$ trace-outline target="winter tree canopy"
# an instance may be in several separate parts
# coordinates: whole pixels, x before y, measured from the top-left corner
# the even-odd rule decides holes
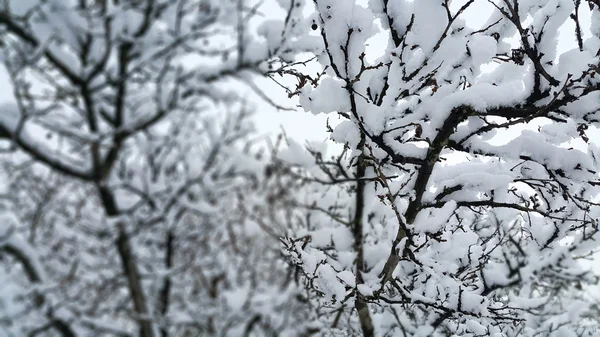
[[[0,122],[0,336],[110,337],[249,336],[558,337],[600,336],[597,306],[585,290],[598,279],[579,262],[599,250],[600,150],[597,139],[600,114],[600,4],[596,0],[145,0],[0,0]],[[253,112],[257,105],[279,109],[296,103],[306,112],[329,115],[331,124],[324,125],[333,143],[304,146],[282,135],[272,147],[255,135]],[[258,84],[258,78],[270,78],[275,91]],[[473,25],[468,17],[486,15],[483,25]]]
[[[294,223],[295,232],[284,241],[290,258],[301,267],[319,308],[321,321],[335,335],[390,336],[598,336],[582,286],[596,283],[596,277],[577,262],[598,249],[600,151],[594,136],[600,123],[600,5],[597,1],[547,0],[450,1],[446,0],[372,0],[365,2],[316,0],[312,27],[321,40],[321,50],[317,55],[322,70],[316,74],[303,71],[297,88],[290,88],[290,95],[298,95],[302,108],[315,114],[326,113],[342,121],[334,128],[329,127],[332,140],[346,145],[346,155],[330,157],[314,148],[314,161],[289,154],[284,158],[306,190],[295,201],[309,212],[307,217]],[[482,27],[469,27],[466,16],[471,7],[488,4],[490,16]],[[575,48],[558,52],[557,44],[567,38]],[[579,18],[591,15],[591,27]]]

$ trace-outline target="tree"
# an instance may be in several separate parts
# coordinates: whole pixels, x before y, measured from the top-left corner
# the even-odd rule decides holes
[[[595,276],[577,262],[598,250],[598,205],[600,153],[592,135],[600,124],[600,5],[597,1],[543,0],[452,1],[448,0],[395,1],[371,0],[366,5],[353,1],[315,0],[312,28],[320,35],[322,50],[316,55],[323,69],[317,76],[300,71],[298,88],[290,89],[290,95],[298,95],[303,108],[313,113],[337,114],[342,121],[330,130],[332,139],[346,146],[345,155],[329,157],[313,148],[314,161],[301,156],[294,145],[283,158],[304,192],[291,200],[306,210],[292,222],[296,230],[283,241],[290,257],[302,270],[323,324],[339,335],[398,336],[594,336],[598,333],[583,286],[597,282]],[[491,14],[483,27],[471,28],[464,18],[474,6],[486,6]],[[574,41],[572,49],[558,54],[557,43],[566,39]],[[559,28],[572,26],[568,36],[558,33]],[[591,14],[590,31],[581,18]],[[386,41],[387,48],[377,48],[377,41]]]
[[[295,54],[310,47],[299,38],[311,26],[301,21],[302,2],[280,1],[285,20],[267,21],[259,18],[260,4],[243,1],[144,0],[58,0],[36,1],[9,0],[0,2],[0,70],[10,80],[3,92],[8,101],[0,104],[0,136],[3,146],[1,163],[5,192],[1,200],[0,251],[3,289],[0,295],[0,331],[9,336],[222,336],[303,335],[313,329],[290,269],[282,262],[275,237],[282,229],[261,227],[253,211],[270,192],[269,181],[263,176],[266,157],[252,139],[251,106],[235,88],[242,82],[261,94],[251,79],[290,61]]]

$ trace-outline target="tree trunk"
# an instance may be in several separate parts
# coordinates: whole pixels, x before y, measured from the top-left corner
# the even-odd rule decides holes
[[[134,309],[137,315],[142,316],[138,318],[138,322],[140,329],[140,337],[153,337],[152,325],[149,318],[147,304],[138,269],[135,263],[135,258],[131,249],[131,243],[122,223],[119,223],[119,235],[116,241],[116,243],[126,277],[127,277],[129,292],[134,305]]]
[[[364,197],[365,183],[364,179],[367,165],[364,153],[365,135],[361,133],[361,140],[359,147],[361,153],[357,159],[356,184],[356,197],[355,212],[352,230],[355,242],[355,251],[357,252],[356,265],[356,285],[363,283],[362,274],[364,270],[363,245],[363,229]],[[357,291],[355,307],[358,314],[359,320],[364,337],[374,337],[374,329],[367,302],[363,296]]]
[[[126,277],[130,295],[133,302],[135,312],[138,317],[138,324],[140,331],[140,337],[153,337],[153,331],[146,300],[139,271],[135,262],[135,257],[133,253],[129,236],[126,232],[124,222],[117,223],[119,234],[115,242],[122,264],[124,273]],[[114,217],[119,215],[118,209],[112,193],[105,186],[98,186],[100,197],[108,217]]]

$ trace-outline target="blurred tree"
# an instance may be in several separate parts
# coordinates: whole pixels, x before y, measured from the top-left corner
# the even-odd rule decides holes
[[[303,3],[297,0],[280,2],[284,19],[270,21],[260,17],[261,4],[247,1],[189,0],[1,0],[0,5],[0,71],[11,80],[3,85],[0,121],[2,184],[0,242],[0,329],[2,336],[246,336],[301,336],[313,330],[291,271],[282,260],[277,238],[282,229],[264,227],[252,218],[271,189],[263,174],[266,157],[252,139],[251,105],[234,89],[242,82],[268,100],[251,79],[290,61],[297,52],[311,50],[308,41],[301,42]]]

